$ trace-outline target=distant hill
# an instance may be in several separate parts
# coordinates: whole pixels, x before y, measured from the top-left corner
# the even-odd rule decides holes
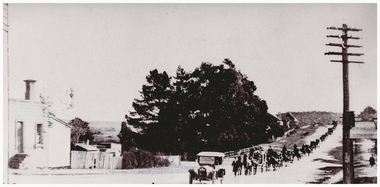
[[[119,133],[121,129],[121,122],[107,121],[88,121],[91,132],[92,131],[95,133],[94,138],[94,143],[103,142],[119,142],[119,138],[117,136]]]
[[[341,122],[342,120],[342,113],[338,113],[321,111],[308,111],[306,112],[291,112],[299,121],[305,125],[311,124],[314,123],[320,123],[324,125],[330,124],[333,122],[331,121],[336,121]]]

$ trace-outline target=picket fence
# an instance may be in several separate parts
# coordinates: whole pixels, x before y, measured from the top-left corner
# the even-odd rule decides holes
[[[113,154],[108,153],[104,152],[95,151],[91,152],[83,151],[71,151],[71,168],[74,169],[122,169],[122,157],[114,157]]]

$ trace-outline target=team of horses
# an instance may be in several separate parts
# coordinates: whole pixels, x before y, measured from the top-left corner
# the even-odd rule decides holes
[[[259,149],[251,148],[249,153],[246,153],[235,158],[232,164],[233,166],[233,171],[235,175],[255,175],[259,171],[263,172],[266,171],[275,171],[279,168],[286,167],[296,159],[299,160],[303,156],[309,156],[313,151],[319,147],[319,143],[324,141],[329,134],[330,136],[337,126],[336,123],[333,127],[329,128],[327,132],[320,137],[313,141],[308,144],[304,144],[299,148],[295,143],[292,150],[289,150],[284,146],[281,151],[275,151],[269,148],[267,152]]]

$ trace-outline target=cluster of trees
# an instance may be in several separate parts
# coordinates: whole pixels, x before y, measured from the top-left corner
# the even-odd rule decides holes
[[[67,124],[72,127],[71,130],[71,148],[73,149],[76,143],[84,142],[88,140],[91,141],[93,141],[94,137],[94,133],[90,130],[89,123],[79,118],[74,118]]]
[[[377,116],[377,111],[373,108],[369,106],[367,106],[358,116],[364,121],[370,120],[375,117]]]
[[[203,63],[192,71],[187,72],[179,66],[174,77],[170,77],[165,71],[161,73],[155,69],[146,77],[147,83],[141,87],[141,99],[135,99],[133,103],[134,110],[126,115],[127,122],[122,124],[122,128],[119,135],[120,141],[123,145],[123,150],[127,150],[134,146],[154,152],[174,153],[179,154],[186,152],[195,153],[204,150],[224,151],[236,149],[264,142],[271,136],[267,130],[270,118],[267,114],[268,107],[265,100],[254,94],[257,88],[253,81],[248,80],[248,77],[236,69],[233,63],[228,59],[224,59],[223,64],[215,66],[209,63]],[[127,124],[141,131],[137,134],[128,127]]]
[[[300,122],[300,124],[301,126],[315,123],[320,123],[325,125],[333,123],[331,122],[333,121],[342,121],[342,119],[340,118],[342,115],[342,113],[338,113],[321,111],[309,111],[305,112],[291,112]]]

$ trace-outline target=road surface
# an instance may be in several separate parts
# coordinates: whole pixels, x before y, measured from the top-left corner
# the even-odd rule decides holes
[[[92,184],[90,183],[104,184],[187,184],[189,180],[189,176],[188,169],[192,168],[197,166],[195,162],[182,162],[181,166],[172,166],[165,168],[142,169],[130,170],[115,170],[111,171],[97,170],[64,170],[48,171],[44,170],[36,171],[10,171],[10,173],[19,173],[9,175],[9,183],[24,184],[39,183],[62,184]],[[319,169],[328,166],[338,166],[340,165],[319,161],[319,159],[330,160],[335,159],[328,155],[328,152],[336,147],[341,145],[342,133],[342,126],[338,125],[332,135],[328,136],[324,142],[320,143],[320,146],[309,156],[302,157],[299,161],[295,161],[287,167],[279,168],[277,171],[259,172],[255,175],[245,176],[234,176],[232,172],[232,167],[231,165],[232,159],[228,158],[223,164],[226,169],[226,175],[223,181],[224,184],[300,184],[315,183],[324,177],[326,183],[333,183],[339,181],[343,177],[339,173],[335,176],[328,175]],[[308,137],[311,140],[318,138],[327,131],[327,128],[320,128],[313,134]],[[194,181],[195,185],[198,182],[198,181]]]

